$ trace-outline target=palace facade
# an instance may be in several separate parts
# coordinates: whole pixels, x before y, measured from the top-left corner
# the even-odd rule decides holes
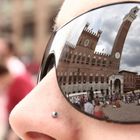
[[[57,68],[58,76],[58,80],[60,84],[63,91],[67,94],[75,93],[80,92],[84,92],[88,91],[92,89],[94,91],[100,91],[104,93],[113,94],[114,92],[117,93],[122,94],[131,90],[131,91],[140,88],[140,83],[139,85],[135,82],[139,80],[138,75],[136,72],[125,71],[125,70],[120,71],[120,62],[125,41],[130,28],[132,23],[136,18],[137,16],[137,12],[139,11],[138,7],[133,7],[130,11],[123,19],[122,23],[119,29],[113,45],[113,48],[111,54],[99,53],[95,51],[96,47],[101,36],[104,31],[98,30],[96,33],[89,29],[89,23],[86,24],[80,36],[76,45],[77,46],[73,46],[70,42],[67,41],[64,48],[63,53],[58,66]]]

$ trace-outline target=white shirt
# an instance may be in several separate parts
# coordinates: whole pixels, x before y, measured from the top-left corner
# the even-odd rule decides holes
[[[84,110],[86,113],[93,114],[93,110],[94,108],[92,104],[93,103],[87,102],[84,104]]]
[[[25,73],[26,71],[26,67],[25,66],[17,57],[13,56],[9,58],[8,59],[6,63],[8,68],[8,69],[10,72],[11,73],[15,75],[19,75]]]

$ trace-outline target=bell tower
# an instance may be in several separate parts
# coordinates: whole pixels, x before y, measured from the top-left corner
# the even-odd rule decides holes
[[[84,28],[79,38],[78,42],[76,46],[79,46],[87,48],[92,50],[93,51],[94,51],[99,40],[102,33],[101,29],[100,31],[99,29],[97,33],[96,33],[92,31],[94,29],[89,29],[89,23],[87,23]]]
[[[123,21],[119,29],[115,40],[114,43],[111,56],[112,56],[111,59],[113,60],[112,63],[112,68],[118,70],[119,70],[120,62],[121,57],[124,44],[128,33],[131,25],[134,20],[136,19],[138,11],[139,11],[139,9],[136,5],[136,7],[132,8],[128,14],[123,18]]]

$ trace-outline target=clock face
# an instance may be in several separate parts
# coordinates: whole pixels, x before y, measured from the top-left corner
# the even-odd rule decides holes
[[[91,40],[87,39],[84,41],[84,46],[87,47],[89,45],[90,41]]]
[[[118,52],[115,53],[115,58],[118,59],[120,58],[120,53]]]

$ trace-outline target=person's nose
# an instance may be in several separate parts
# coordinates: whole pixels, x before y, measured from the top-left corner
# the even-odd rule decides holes
[[[67,103],[67,102],[63,96],[57,84],[55,69],[53,68],[36,87],[14,108],[10,115],[9,121],[13,129],[22,139],[31,140],[35,139],[40,140],[51,140],[55,139],[62,140],[69,140],[76,139],[78,140],[79,130],[80,126],[79,128],[80,123],[76,116],[77,115],[77,111],[71,107],[69,103]],[[58,116],[55,118],[52,117],[52,112],[57,112]]]

